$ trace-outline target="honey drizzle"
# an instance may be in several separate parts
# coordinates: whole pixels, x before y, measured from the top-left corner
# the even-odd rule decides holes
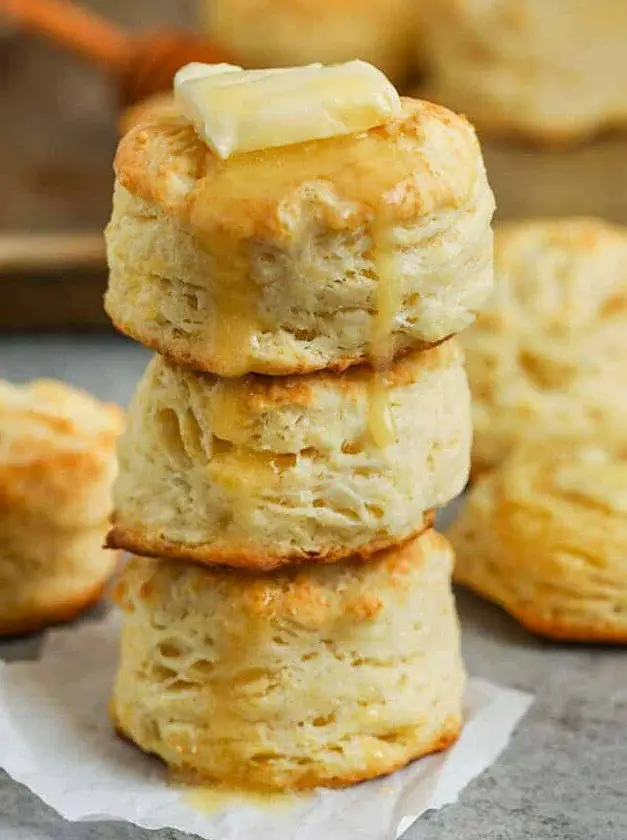
[[[250,267],[244,251],[245,243],[231,242],[228,246],[216,236],[209,245],[213,258],[213,275],[210,279],[210,293],[214,304],[207,333],[207,339],[215,373],[224,377],[236,377],[249,373],[253,337],[260,327],[257,315],[258,303],[258,292],[250,276]]]
[[[370,358],[373,370],[369,383],[368,392],[369,405],[368,414],[368,428],[370,435],[378,447],[383,448],[395,442],[396,432],[389,402],[389,381],[386,373],[393,360],[394,351],[393,338],[393,331],[396,314],[400,305],[401,292],[393,245],[390,240],[389,226],[384,219],[374,222],[371,231],[373,250],[373,259],[377,280],[370,350]]]
[[[182,800],[195,810],[210,815],[218,814],[244,805],[258,809],[275,813],[288,811],[304,798],[301,794],[286,792],[245,790],[233,789],[221,786],[209,787],[191,787],[182,792]]]

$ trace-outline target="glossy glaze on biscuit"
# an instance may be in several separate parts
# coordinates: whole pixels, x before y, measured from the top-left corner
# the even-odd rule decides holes
[[[490,222],[494,207],[477,140],[468,122],[446,110],[420,101],[403,100],[403,117],[368,132],[241,155],[220,162],[183,119],[155,120],[126,134],[116,156],[117,183],[112,218],[107,230],[110,281],[104,305],[118,329],[180,364],[228,377],[252,372],[283,375],[329,368],[340,370],[369,359],[374,361],[383,336],[387,357],[414,348],[425,348],[469,326],[492,286],[492,238]]]
[[[139,553],[245,567],[270,568],[289,563],[330,562],[355,553],[365,555],[403,540],[431,525],[431,509],[445,504],[463,490],[468,474],[470,450],[470,403],[462,356],[453,339],[431,350],[410,354],[377,377],[369,367],[356,367],[343,374],[321,373],[300,377],[251,376],[233,381],[190,372],[156,357],[149,367],[130,408],[127,429],[119,445],[120,474],[114,489],[115,510],[109,544]]]
[[[416,757],[446,747],[457,738],[461,723],[464,674],[459,651],[459,630],[450,587],[451,549],[441,536],[431,531],[419,539],[380,554],[367,563],[354,560],[265,574],[202,568],[192,564],[135,558],[125,570],[117,591],[124,614],[120,664],[110,709],[117,729],[145,751],[163,758],[171,769],[187,772],[194,779],[250,788],[305,788],[346,785],[396,770]]]

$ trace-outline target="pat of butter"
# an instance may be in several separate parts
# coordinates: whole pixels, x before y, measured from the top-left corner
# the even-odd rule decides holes
[[[236,153],[242,153],[364,131],[387,122],[401,114],[401,103],[398,93],[383,73],[366,62],[357,60],[329,67],[316,64],[300,67],[263,70],[246,70],[230,65],[189,64],[177,72],[174,82],[175,99],[183,115],[192,122],[200,135],[221,159],[225,159]]]

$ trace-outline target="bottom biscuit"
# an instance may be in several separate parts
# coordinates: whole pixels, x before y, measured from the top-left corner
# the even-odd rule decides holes
[[[250,777],[230,777],[226,780],[222,777],[207,776],[203,771],[190,770],[189,765],[182,765],[182,782],[192,785],[217,783],[218,787],[222,785],[228,790],[274,791],[279,790],[306,791],[319,787],[342,788],[377,778],[401,770],[413,761],[447,749],[457,741],[461,733],[462,721],[460,717],[454,717],[443,723],[440,733],[431,742],[416,744],[413,752],[408,751],[406,755],[395,763],[374,764],[367,769],[361,769],[352,776],[345,774],[340,777],[333,775],[324,775],[315,770],[299,774],[298,779],[278,779],[271,773],[266,776],[260,773]],[[135,744],[133,737],[119,722],[113,702],[108,711],[116,734],[130,744]],[[163,756],[156,752],[147,750],[140,745],[136,744],[147,755],[165,762]]]
[[[459,630],[450,587],[452,552],[444,537],[431,531],[400,547],[382,552],[366,562],[354,559],[327,566],[304,567],[266,574],[207,568],[174,561],[134,558],[122,574],[116,593],[124,612],[120,664],[110,708],[117,730],[145,751],[163,758],[171,768],[200,780],[243,788],[304,789],[319,786],[343,786],[391,772],[422,755],[444,748],[457,738],[461,725],[464,672],[459,650]]]

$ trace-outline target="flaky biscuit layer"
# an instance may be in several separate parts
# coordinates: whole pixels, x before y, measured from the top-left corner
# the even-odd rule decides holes
[[[188,123],[179,118],[156,118],[130,131],[121,141],[116,158],[117,181],[113,213],[107,232],[110,279],[104,306],[118,329],[178,363],[227,377],[253,372],[282,375],[331,368],[341,370],[385,351],[386,356],[433,344],[469,325],[492,287],[492,235],[490,225],[494,204],[474,131],[464,119],[429,103],[404,99],[402,118],[367,132],[235,156],[224,162],[217,159]]]
[[[456,552],[455,579],[497,603],[533,632],[560,640],[627,643],[627,461],[624,453],[615,452],[596,441],[548,441],[522,445],[500,466],[479,479],[470,492],[467,504],[449,534]]]
[[[376,375],[369,367],[356,367],[341,375],[328,373],[297,377],[248,377],[232,380],[193,373],[157,357],[151,362],[130,409],[127,430],[119,445],[120,473],[114,488],[115,513],[108,544],[140,553],[246,567],[271,568],[287,563],[330,562],[357,553],[365,555],[401,541],[431,525],[431,509],[445,504],[463,489],[468,476],[470,441],[470,403],[461,352],[452,340],[428,351],[414,353],[395,363],[387,374]]]
[[[353,559],[330,566],[312,566],[265,574],[213,569],[169,561],[134,558],[122,576],[117,594],[124,613],[120,667],[113,692],[112,715],[118,729],[147,752],[160,756],[174,769],[192,774],[197,779],[244,787],[309,789],[318,785],[341,786],[392,771],[419,756],[454,742],[460,729],[464,674],[459,651],[459,632],[450,587],[451,549],[440,535],[430,532],[398,549],[382,552],[366,564]]]

